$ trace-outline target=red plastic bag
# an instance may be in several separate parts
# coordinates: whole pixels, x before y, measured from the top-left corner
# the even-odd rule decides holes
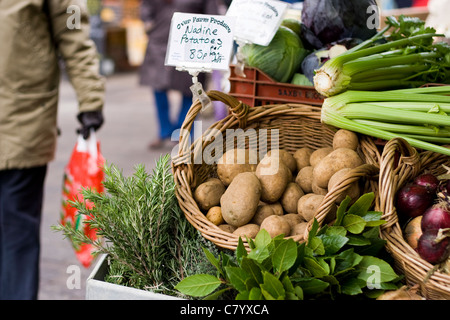
[[[97,240],[96,230],[91,229],[84,221],[91,218],[85,215],[77,214],[77,210],[67,201],[83,200],[83,196],[81,193],[81,188],[87,188],[94,189],[101,193],[105,191],[102,183],[104,178],[103,165],[105,161],[100,151],[100,144],[97,140],[94,132],[92,131],[89,138],[86,141],[80,134],[68,163],[65,167],[62,192],[62,201],[61,224],[71,226],[77,230],[81,230],[93,240]],[[76,245],[72,242],[77,259],[81,262],[84,267],[88,268],[91,264],[94,258],[93,253],[94,249],[92,245],[84,243],[80,245]],[[87,203],[87,207],[92,206],[92,203]]]

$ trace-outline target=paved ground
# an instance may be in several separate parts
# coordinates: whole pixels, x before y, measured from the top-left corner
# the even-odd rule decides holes
[[[63,237],[62,233],[51,230],[51,226],[58,224],[60,209],[62,177],[64,168],[69,158],[75,143],[76,137],[75,131],[78,124],[76,120],[77,106],[75,94],[69,83],[65,80],[61,85],[59,115],[59,123],[61,134],[58,140],[56,159],[50,163],[46,181],[46,189],[41,232],[42,237],[41,274],[39,300],[79,300],[85,298],[85,282],[93,267],[85,269],[77,260],[68,240]],[[122,169],[123,173],[127,176],[133,173],[135,165],[143,163],[149,171],[153,170],[155,162],[162,153],[170,152],[170,149],[159,151],[148,151],[147,145],[157,131],[157,123],[155,119],[155,111],[149,88],[139,86],[136,72],[109,76],[107,82],[105,112],[105,124],[98,133],[101,145],[101,150],[107,161]],[[70,288],[77,283],[73,281],[75,275],[80,275],[80,288]],[[205,125],[214,121],[211,112],[208,117],[203,117]],[[177,95],[171,95],[172,101],[179,101]]]

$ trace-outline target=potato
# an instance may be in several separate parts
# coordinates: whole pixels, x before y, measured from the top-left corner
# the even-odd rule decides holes
[[[336,200],[338,204],[344,200],[347,195],[352,199],[356,199],[359,198],[360,194],[360,188],[357,180],[356,182],[351,183],[345,191],[341,192],[341,193]],[[335,173],[330,179],[328,183],[328,190],[331,190],[338,182],[342,181],[342,179],[348,172],[352,170],[351,168],[343,168]]]
[[[306,194],[299,199],[297,206],[297,212],[300,216],[304,217],[303,216],[300,210],[303,206],[303,203],[310,197],[314,195],[314,193],[308,193]]]
[[[228,224],[221,224],[217,226],[222,230],[226,232],[233,233],[237,228]]]
[[[314,218],[316,211],[322,202],[324,195],[319,195],[312,193],[308,194],[306,194],[306,195],[299,199],[298,206],[298,213],[305,221],[309,221]]]
[[[359,139],[356,133],[353,132],[345,129],[339,129],[335,134],[333,138],[333,148],[335,149],[340,148],[342,147],[351,149],[356,151],[358,147],[359,143]]]
[[[271,150],[265,155],[268,156],[277,156],[290,170],[292,172],[296,171],[297,165],[296,161],[292,154],[285,150],[281,149],[273,149],[275,150]]]
[[[214,224],[217,225],[223,224],[224,222],[222,215],[221,208],[220,206],[214,206],[209,209],[206,215],[206,218]]]
[[[305,166],[298,172],[296,178],[295,177],[295,182],[300,186],[304,193],[312,193],[313,167],[311,166]]]
[[[270,205],[264,204],[260,204],[257,209],[255,214],[250,222],[254,224],[260,225],[264,219],[271,215],[273,215],[275,214],[273,210]]]
[[[289,181],[287,177],[292,176],[290,171],[285,164],[275,157],[271,156],[265,156],[260,162],[257,166],[255,173],[260,180],[262,189],[261,194],[261,200],[265,202],[270,203],[277,202],[282,195]]]
[[[313,152],[313,150],[307,147],[304,147],[299,149],[295,152],[293,156],[296,161],[297,171],[299,171],[303,168],[307,166],[310,166],[310,159],[311,155]]]
[[[315,166],[326,156],[333,151],[333,148],[331,147],[322,147],[324,148],[320,148],[314,151],[313,152],[310,157],[310,165],[314,167]]]
[[[253,150],[243,149],[236,148],[238,149],[233,149],[227,150],[219,160],[217,164],[217,173],[219,178],[225,186],[228,186],[237,174],[244,172],[254,172],[256,168],[257,162],[257,152]]]
[[[243,172],[245,173],[240,173],[235,177],[222,196],[220,202],[222,210],[222,215],[225,222],[236,227],[239,227],[249,222],[253,217],[257,209],[261,195],[261,184],[259,180],[253,172]]]
[[[311,187],[312,191],[314,194],[325,195],[327,194],[328,190],[327,188],[322,188],[318,186],[317,185],[315,180],[313,180],[312,183]]]
[[[232,233],[239,236],[243,238],[247,237],[250,238],[255,238],[258,233],[260,229],[260,226],[255,224],[246,224],[246,225],[239,227]]]
[[[297,212],[297,204],[300,197],[304,195],[304,193],[301,188],[298,184],[294,182],[290,182],[286,187],[286,188],[280,199],[281,204],[283,208],[286,212],[291,213]]]
[[[283,209],[281,203],[277,202],[273,203],[266,204],[270,207],[271,207],[274,212],[275,215],[279,215],[279,216],[284,214]]]
[[[313,179],[319,187],[323,188],[327,188],[329,180],[333,174],[340,170],[344,168],[354,168],[358,166],[364,164],[362,160],[359,156],[356,151],[346,148],[338,148],[330,153],[325,157],[314,167],[313,172]]]
[[[295,213],[289,213],[287,214],[281,216],[281,217],[286,220],[289,224],[292,230],[293,227],[298,224],[305,221],[303,219],[299,214]]]
[[[221,197],[225,191],[225,187],[223,183],[217,178],[212,178],[202,183],[194,190],[194,198],[197,203],[202,210],[209,210],[211,207],[219,205]]]
[[[285,235],[283,236],[289,236],[290,232],[290,226],[288,222],[280,216],[274,215],[267,217],[262,223],[260,227],[260,229],[265,229],[269,234],[272,238],[278,235],[283,234]]]
[[[297,235],[301,235],[303,236],[305,232],[306,228],[308,224],[308,222],[304,221],[301,222],[293,226],[293,228],[291,228],[291,235],[293,236]]]

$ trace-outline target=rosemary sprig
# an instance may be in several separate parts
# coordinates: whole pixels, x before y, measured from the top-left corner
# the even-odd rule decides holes
[[[62,231],[66,237],[70,237],[76,243],[89,243],[95,246],[97,253],[106,253],[111,257],[110,273],[107,277],[107,281],[161,293],[173,295],[180,294],[172,288],[181,280],[187,276],[200,272],[214,273],[215,272],[205,257],[201,248],[206,246],[217,252],[217,248],[206,240],[185,218],[175,196],[175,185],[170,166],[170,155],[164,155],[159,158],[151,176],[142,164],[137,165],[132,176],[124,177],[122,172],[113,165],[104,165],[105,181],[104,179],[105,192],[101,193],[88,189],[82,189],[83,201],[72,201],[70,204],[77,209],[78,213],[92,217],[84,221],[92,228],[96,229],[99,239],[95,241],[68,225],[59,225],[52,228],[58,231]],[[87,205],[90,201],[94,206]]]

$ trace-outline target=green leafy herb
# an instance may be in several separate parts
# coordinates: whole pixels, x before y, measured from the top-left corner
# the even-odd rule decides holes
[[[96,241],[66,225],[53,226],[54,230],[61,231],[79,243],[90,243],[94,245],[98,253],[107,253],[111,262],[109,272],[105,280],[118,284],[170,295],[179,295],[179,291],[174,290],[174,285],[187,276],[200,273],[215,274],[215,269],[211,264],[218,266],[212,253],[219,253],[217,249],[198,232],[185,218],[175,196],[175,183],[171,172],[169,155],[163,155],[157,162],[152,174],[148,173],[143,165],[137,165],[132,176],[124,177],[121,171],[113,165],[104,165],[105,179],[105,193],[101,194],[94,190],[82,189],[84,200],[71,202],[72,206],[77,209],[77,214],[90,215],[91,219],[86,220],[90,227],[96,229],[100,239]],[[201,283],[208,283],[211,277],[203,276]],[[210,288],[217,286],[217,280],[209,282]],[[203,254],[202,247],[207,254]]]
[[[306,242],[300,244],[291,239],[280,236],[271,238],[266,230],[262,229],[253,240],[248,238],[250,250],[246,250],[241,239],[235,252],[233,261],[232,257],[224,259],[226,255],[222,254],[222,259],[214,258],[206,251],[209,258],[217,270],[217,277],[205,277],[198,275],[188,277],[177,284],[175,288],[187,295],[198,297],[217,297],[216,293],[232,292],[236,299],[260,300],[293,299],[297,300],[326,298],[337,299],[347,296],[359,295],[363,297],[372,298],[381,294],[383,290],[397,288],[400,278],[388,263],[381,258],[384,241],[379,238],[379,227],[383,222],[381,212],[369,211],[373,205],[374,193],[368,193],[363,195],[349,207],[351,200],[348,196],[338,208],[336,221],[333,225],[320,227],[315,219]],[[222,284],[221,290],[213,293]]]

